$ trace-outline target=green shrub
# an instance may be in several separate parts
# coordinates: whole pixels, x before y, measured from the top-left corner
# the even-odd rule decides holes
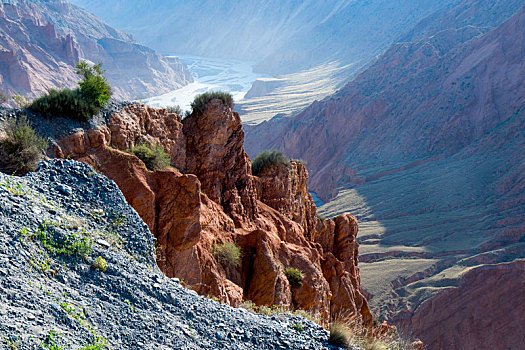
[[[174,113],[180,116],[182,115],[182,110],[180,106],[178,105],[174,105],[176,106],[166,106],[165,109],[166,109],[168,113]]]
[[[229,266],[236,267],[240,265],[241,259],[241,251],[239,246],[234,243],[230,242],[224,242],[226,243],[216,244],[212,247],[212,254],[218,263],[224,266]]]
[[[96,269],[104,272],[107,271],[107,266],[108,268],[107,262],[103,257],[99,256],[94,260],[93,265],[93,267]]]
[[[350,345],[350,341],[352,338],[352,334],[350,328],[343,323],[339,322],[335,322],[331,324],[330,333],[328,343],[333,346],[344,348],[346,348]]]
[[[220,91],[214,91],[210,92],[206,92],[202,94],[196,96],[194,100],[191,105],[193,112],[202,113],[207,103],[214,99],[220,99],[231,108],[235,107],[234,106],[233,98],[231,94],[226,92]]]
[[[71,90],[69,89],[57,90],[51,89],[43,96],[34,100],[27,108],[48,118],[59,116],[79,120],[86,121],[99,112],[100,108],[95,103],[91,101],[82,93],[80,89]]]
[[[76,65],[77,71],[75,72],[84,78],[79,82],[81,93],[88,98],[87,99],[97,107],[102,108],[107,104],[112,94],[111,86],[109,84],[107,80],[103,75],[105,71],[101,69],[102,64],[100,63],[90,66],[85,62],[78,62]]]
[[[34,170],[39,160],[41,159],[43,150],[47,147],[47,141],[41,137],[37,135],[30,125],[26,117],[24,116],[17,120],[11,119],[6,125],[5,130],[7,137],[0,141],[0,170],[6,173],[21,175]]]
[[[255,157],[252,162],[252,175],[258,176],[266,167],[271,166],[275,166],[284,167],[290,169],[291,165],[290,161],[282,152],[275,150],[265,150]]]
[[[302,281],[304,277],[303,273],[299,270],[295,268],[291,267],[284,269],[284,273],[292,287],[298,287],[302,286]]]
[[[31,100],[28,98],[24,96],[19,93],[16,93],[16,94],[12,96],[13,101],[14,101],[18,108],[27,108],[30,104]]]
[[[239,303],[239,308],[242,308],[247,310],[250,311],[256,312],[258,308],[257,308],[256,304],[253,301],[247,300],[245,301],[243,301],[240,305]]]
[[[127,152],[133,154],[143,161],[147,168],[151,171],[162,170],[167,168],[171,166],[171,162],[170,157],[161,146],[148,143],[142,143],[137,145]]]
[[[73,90],[68,89],[58,90],[51,89],[43,96],[34,100],[27,108],[46,117],[51,117],[60,116],[83,121],[89,120],[92,116],[96,114],[106,105],[112,95],[111,88],[105,77],[101,76],[104,72],[101,68],[100,63],[90,67],[86,62],[80,62],[76,64],[77,69],[76,73],[82,76],[83,79],[79,82],[80,88]]]

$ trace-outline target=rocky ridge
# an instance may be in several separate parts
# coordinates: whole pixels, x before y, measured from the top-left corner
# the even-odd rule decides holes
[[[235,309],[203,297],[180,285],[179,280],[167,278],[155,264],[154,238],[135,210],[130,207],[114,182],[99,174],[85,164],[69,160],[52,160],[41,163],[37,171],[22,178],[13,177],[0,173],[0,298],[0,333],[5,346],[13,345],[20,349],[32,349],[49,348],[53,344],[65,349],[106,344],[111,348],[172,349],[319,349],[326,348],[327,331],[301,317],[285,314],[270,317],[252,313],[243,309]],[[87,240],[90,249],[84,256],[52,250],[59,245],[71,249],[65,242]],[[95,267],[95,260],[104,258],[108,268]]]
[[[108,79],[113,87],[115,97],[123,99],[136,99],[164,93],[183,86],[192,81],[192,77],[183,64],[177,59],[167,59],[159,55],[154,51],[135,42],[132,37],[109,26],[96,17],[64,0],[42,1],[9,0],[0,4],[0,32],[3,34],[0,39],[0,81],[3,93],[18,93],[30,97],[36,97],[52,88],[75,87],[79,77],[75,74],[75,64],[81,59],[96,63],[102,62]]]
[[[268,168],[258,177],[251,176],[251,163],[243,148],[244,134],[239,116],[219,100],[211,100],[202,114],[195,114],[182,120],[177,115],[139,105],[116,105],[111,112],[98,116],[89,123],[79,123],[57,119],[51,122],[32,114],[31,119],[36,129],[57,141],[50,152],[54,156],[82,161],[114,180],[157,239],[157,263],[166,276],[179,278],[200,294],[215,296],[222,302],[235,306],[248,299],[259,305],[279,305],[285,308],[307,310],[324,322],[342,314],[362,319],[369,326],[373,320],[365,298],[361,293],[356,236],[358,228],[357,219],[346,213],[333,220],[319,219],[307,186],[308,174],[303,164],[294,162],[291,169]],[[142,141],[158,143],[169,152],[174,168],[152,172],[137,158],[123,151]],[[231,240],[242,248],[242,262],[238,268],[219,265],[212,254],[213,245]],[[284,273],[287,267],[297,268],[305,274],[302,286],[292,287]],[[53,129],[63,131],[49,133]]]

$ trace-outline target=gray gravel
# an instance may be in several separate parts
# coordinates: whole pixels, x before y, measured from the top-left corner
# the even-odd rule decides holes
[[[154,258],[154,240],[147,227],[132,208],[128,205],[114,182],[96,173],[86,164],[67,160],[43,161],[35,172],[21,178],[0,174],[0,348],[12,349],[9,344],[18,344],[18,349],[54,349],[50,344],[56,342],[61,349],[77,349],[106,340],[110,349],[325,349],[328,333],[321,327],[303,318],[286,314],[268,317],[240,309],[232,308],[202,297],[180,285],[177,279],[168,279],[159,271]],[[44,232],[56,242],[66,242],[73,237],[83,238],[93,246],[86,258],[65,255],[44,247],[42,240],[38,238],[39,232]],[[100,256],[106,260],[108,269],[104,272],[93,267],[95,259]],[[295,330],[296,324],[300,324],[305,330]]]

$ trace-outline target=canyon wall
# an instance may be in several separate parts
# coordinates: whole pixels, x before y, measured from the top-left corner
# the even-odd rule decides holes
[[[303,164],[294,161],[289,169],[276,166],[268,167],[257,177],[251,175],[251,163],[243,148],[244,134],[239,116],[220,100],[211,100],[202,113],[194,113],[182,121],[178,115],[140,105],[129,105],[120,112],[111,115],[107,124],[81,130],[59,140],[53,151],[55,156],[67,157],[87,163],[116,182],[128,201],[139,213],[157,239],[157,264],[167,276],[179,278],[200,294],[216,296],[223,302],[236,306],[248,299],[259,305],[279,305],[293,309],[305,309],[325,322],[335,317],[360,317],[367,326],[373,321],[367,303],[360,290],[360,278],[358,265],[357,220],[349,214],[342,214],[334,219],[319,219],[307,186],[308,172]],[[170,155],[174,168],[160,171],[149,171],[138,158],[123,151],[143,141],[161,144]],[[235,242],[242,250],[242,260],[239,266],[220,265],[213,256],[213,247],[222,242]],[[301,286],[292,286],[283,271],[290,266],[303,272],[304,277]]]
[[[474,307],[484,302],[478,278],[468,275],[471,268],[480,267],[478,274],[484,274],[483,266],[496,265],[493,274],[510,270],[516,275],[525,249],[525,153],[525,86],[522,78],[525,74],[525,7],[505,21],[506,6],[523,6],[523,2],[467,2],[440,17],[441,23],[427,19],[435,28],[444,29],[426,38],[422,27],[412,34],[416,41],[395,44],[365,71],[336,94],[312,105],[292,118],[279,119],[247,128],[247,152],[254,157],[262,149],[279,149],[290,157],[305,159],[311,172],[310,187],[326,203],[319,212],[328,217],[350,209],[360,222],[360,266],[364,289],[371,294],[371,308],[393,322],[415,325],[421,322],[417,335],[432,348],[448,348],[439,341],[438,325],[444,323],[440,307],[451,312],[449,296],[459,293],[472,301],[458,309],[455,328],[471,335],[493,332]],[[498,16],[498,28],[492,29],[475,25],[476,14],[482,10]],[[506,315],[495,313],[488,317],[493,324],[521,323],[523,309]],[[451,28],[445,22],[460,15],[474,25]],[[510,327],[491,339],[491,345],[503,337],[517,339]],[[488,295],[495,308],[507,309],[495,293]],[[454,347],[471,349],[468,336]],[[498,264],[505,264],[505,269],[497,269]],[[416,324],[406,321],[414,316]]]
[[[162,53],[195,55],[199,56],[249,60],[257,63],[256,70],[275,76],[311,68],[321,64],[336,61],[342,65],[353,64],[359,67],[390,45],[395,39],[420,20],[438,10],[446,7],[455,0],[438,1],[422,0],[417,2],[406,0],[397,1],[395,7],[385,0],[360,1],[346,0],[307,0],[298,2],[293,0],[247,1],[240,2],[230,1],[218,3],[212,0],[197,0],[189,2],[181,2],[122,0],[108,2],[101,0],[73,0],[72,2],[94,13],[112,25],[132,33],[138,40]]]

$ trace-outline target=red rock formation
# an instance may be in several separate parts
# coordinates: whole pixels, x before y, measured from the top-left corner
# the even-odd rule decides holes
[[[442,288],[455,288],[460,282],[459,272],[481,265],[504,263],[523,258],[525,247],[525,87],[525,8],[522,1],[467,1],[460,3],[449,18],[461,17],[460,26],[448,30],[443,21],[427,20],[442,30],[416,42],[404,42],[394,45],[366,70],[332,97],[315,103],[294,117],[265,123],[247,130],[247,149],[254,155],[262,149],[279,149],[289,156],[305,159],[311,172],[310,187],[324,200],[336,199],[323,208],[332,215],[342,208],[350,208],[369,229],[361,229],[359,240],[366,253],[361,259],[361,265],[374,272],[365,288],[374,295],[370,302],[392,323],[403,322],[406,315],[413,315],[425,325],[410,328],[422,332],[417,335],[433,348],[462,348],[462,344],[440,343],[435,329],[453,330],[442,325],[446,317],[437,308],[442,307],[452,314],[444,297],[436,306],[436,318],[432,326],[432,315],[424,316],[419,311],[422,303],[430,303]],[[462,317],[474,314],[473,305],[486,303],[485,297],[490,297],[495,308],[507,309],[495,292],[480,293],[482,285],[463,284],[460,292],[473,298]],[[468,339],[489,329],[481,322],[466,322],[457,327]],[[464,25],[491,16],[498,18],[487,22],[500,25],[492,30]],[[504,336],[515,339],[516,333],[502,327],[497,337],[486,342],[495,345]],[[509,13],[516,5],[522,8],[505,21],[498,13]],[[429,260],[416,267],[409,266],[420,258]],[[525,307],[518,311],[525,318]]]
[[[523,308],[525,304],[525,294],[523,290],[525,279],[525,260],[520,260],[515,262],[492,265],[488,265],[473,269],[463,276],[458,287],[444,290],[430,300],[421,305],[412,315],[404,315],[401,325],[420,334],[424,343],[431,349],[521,349],[525,341],[525,333],[523,329]]]
[[[129,105],[120,113],[112,115],[108,124],[95,129],[80,131],[59,141],[55,150],[56,156],[67,156],[87,163],[116,182],[128,201],[137,211],[157,238],[158,264],[168,276],[181,278],[200,294],[213,294],[223,301],[235,306],[244,300],[251,300],[258,304],[278,305],[309,310],[326,321],[332,316],[343,314],[361,316],[367,325],[372,322],[367,302],[360,291],[360,278],[357,263],[357,219],[347,214],[337,217],[335,221],[317,219],[315,206],[307,188],[308,174],[303,164],[293,162],[290,170],[273,167],[265,169],[259,178],[251,175],[251,164],[243,149],[243,133],[239,116],[219,100],[212,100],[202,114],[193,114],[182,122],[177,115],[137,105]],[[147,170],[139,159],[122,151],[143,139],[160,144],[171,154],[172,161],[182,173],[174,169],[153,172]],[[212,254],[213,244],[234,240],[242,250],[242,262],[239,267],[222,266],[216,262]],[[292,287],[284,273],[286,267],[295,267],[305,273],[302,286]]]

